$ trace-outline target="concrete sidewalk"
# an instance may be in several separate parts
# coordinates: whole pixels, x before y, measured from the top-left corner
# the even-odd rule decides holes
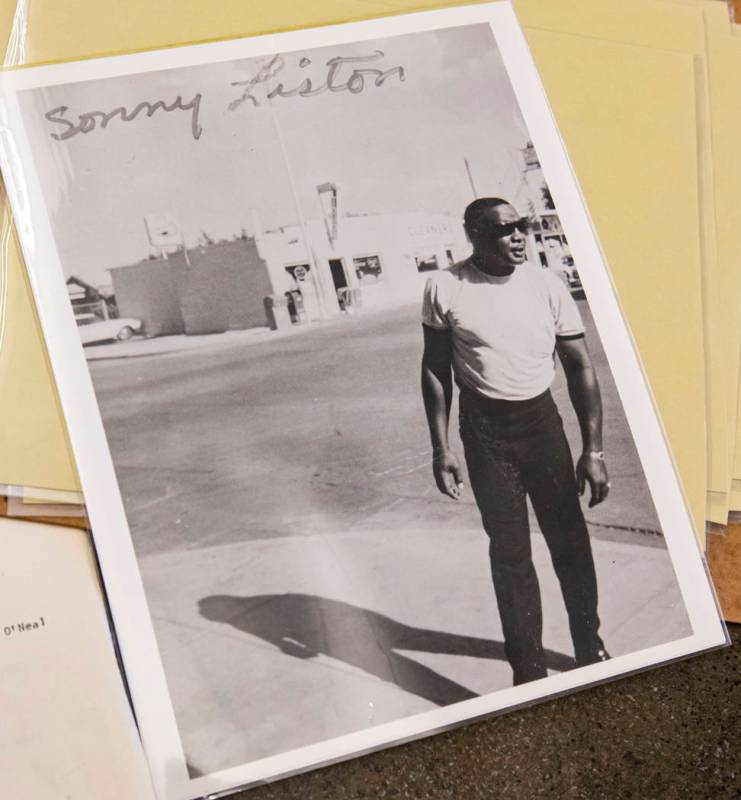
[[[210,772],[404,717],[510,686],[488,563],[488,545],[469,486],[458,503],[440,496],[432,480],[428,432],[419,391],[420,327],[417,308],[395,309],[310,326],[284,337],[248,332],[209,337],[206,343],[168,357],[115,359],[90,365],[121,488],[185,750],[194,772]],[[678,638],[690,632],[632,436],[587,307],[582,308],[603,393],[606,450],[613,485],[608,502],[586,511],[600,580],[602,629],[609,650],[617,656]],[[571,667],[571,644],[561,595],[541,535],[533,534],[533,549],[542,589],[546,643],[553,671]],[[578,427],[561,370],[552,389],[574,452],[581,446]],[[462,452],[452,421],[452,445]]]
[[[199,335],[187,335],[183,334],[150,338],[136,337],[128,340],[85,346],[84,351],[87,360],[91,361],[159,355],[212,347],[239,346],[266,340],[281,334],[266,327],[261,327],[220,333]]]
[[[437,529],[375,530],[366,527],[343,534],[286,536],[150,556],[140,562],[187,759],[196,772],[209,772],[362,729],[511,686],[511,672],[503,657],[502,639],[488,567],[487,544],[483,531]],[[690,631],[666,551],[638,543],[593,541],[601,595],[602,634],[614,657],[684,636]],[[534,535],[533,547],[544,603],[544,638],[551,670],[569,669],[572,649],[561,595],[542,536]]]
[[[303,335],[312,330],[334,326],[356,317],[373,313],[378,310],[372,307],[351,315],[339,313],[327,319],[301,323],[279,330],[272,330],[265,326],[215,333],[195,335],[181,334],[148,338],[141,336],[137,336],[125,341],[117,341],[85,346],[84,351],[87,361],[96,361],[161,355],[212,348],[222,350],[232,347],[240,347],[263,343],[273,342],[298,335]]]

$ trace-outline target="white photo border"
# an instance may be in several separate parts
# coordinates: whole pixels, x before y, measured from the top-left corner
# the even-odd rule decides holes
[[[509,2],[494,2],[261,36],[40,67],[6,70],[0,73],[0,161],[77,464],[132,699],[157,796],[163,800],[190,800],[291,774],[429,734],[479,718],[723,645],[728,640],[672,461],[633,342],[622,317],[607,268],[524,37]],[[118,485],[91,379],[69,301],[60,260],[16,94],[27,89],[336,45],[480,23],[489,23],[555,201],[576,262],[594,266],[579,272],[635,442],[662,528],[693,633],[687,637],[597,664],[484,696],[196,778],[190,778]]]

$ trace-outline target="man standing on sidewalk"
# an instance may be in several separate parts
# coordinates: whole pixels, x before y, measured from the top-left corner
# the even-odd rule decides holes
[[[488,537],[492,575],[505,641],[505,649],[516,685],[547,676],[542,640],[542,611],[539,585],[532,560],[526,496],[530,498],[539,525],[549,549],[567,609],[577,667],[609,659],[598,633],[597,586],[590,542],[579,499],[588,482],[591,490],[590,507],[605,500],[609,487],[602,448],[602,411],[599,387],[584,338],[584,328],[576,305],[564,283],[549,271],[526,263],[526,236],[530,224],[507,202],[497,198],[480,198],[465,210],[464,225],[474,250],[470,258],[433,275],[426,284],[423,307],[424,353],[422,365],[422,390],[433,449],[433,472],[439,491],[458,500],[462,487],[460,464],[448,445],[448,423],[452,397],[452,375],[460,390],[460,432],[473,493]],[[550,387],[555,375],[555,352],[560,358],[582,434],[583,451],[575,468]]]

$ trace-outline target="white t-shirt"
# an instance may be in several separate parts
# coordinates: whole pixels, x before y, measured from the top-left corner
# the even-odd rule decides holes
[[[452,332],[453,368],[458,383],[491,398],[510,400],[524,400],[538,396],[551,386],[555,373],[555,337],[577,337],[585,332],[576,304],[564,282],[549,270],[526,263],[517,266],[511,275],[503,277],[490,276],[477,268],[468,259],[446,270],[435,273],[428,279],[424,293],[422,322],[433,329],[446,329]]]

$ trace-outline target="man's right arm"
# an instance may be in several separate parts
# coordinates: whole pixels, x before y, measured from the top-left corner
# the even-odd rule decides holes
[[[452,375],[452,342],[450,330],[439,330],[423,324],[424,338],[424,349],[421,381],[423,397],[433,451],[433,473],[439,490],[453,499],[458,499],[462,486],[460,465],[448,445],[448,427],[453,388]]]

